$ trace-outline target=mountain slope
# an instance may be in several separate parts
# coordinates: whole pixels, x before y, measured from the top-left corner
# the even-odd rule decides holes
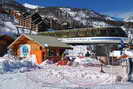
[[[21,11],[25,11],[26,10],[24,6],[15,0],[0,0],[0,7],[7,9],[13,9]]]
[[[42,7],[34,5],[28,4],[29,3],[21,4],[19,3],[14,0],[5,0],[4,3],[4,8],[9,9],[19,10],[21,12],[25,12],[25,13],[29,12],[30,16],[31,15],[37,12],[38,13],[40,14],[42,18],[44,23],[48,25],[49,27],[50,28],[58,30],[66,29],[81,28],[86,28],[90,27],[93,28],[110,27],[120,27],[124,25],[125,23],[126,22],[116,20],[112,17],[98,13],[92,10],[87,9],[73,8],[56,7]],[[1,2],[0,2],[1,5],[3,3]]]
[[[133,22],[133,16],[129,16],[125,18],[124,21],[129,22]]]
[[[38,12],[44,19],[44,20],[48,19],[50,22],[51,18],[53,23],[61,25],[62,27],[75,28],[91,27],[111,27],[117,25],[119,25],[115,19],[111,17],[104,15],[98,13],[92,10],[85,9],[73,8],[69,8],[53,7],[47,7],[43,8],[38,8]]]

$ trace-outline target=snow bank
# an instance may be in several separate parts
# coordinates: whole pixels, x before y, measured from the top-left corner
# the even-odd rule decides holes
[[[31,62],[33,61],[28,60],[24,59],[26,60],[19,60],[4,58],[5,57],[1,58],[0,59],[0,73],[14,72],[24,72],[29,71],[39,68],[41,68],[36,65]]]
[[[100,64],[100,63],[97,59],[88,57],[81,58],[77,57],[76,58],[74,61],[74,62],[78,62],[80,64]]]
[[[4,22],[3,24],[5,25],[0,25],[0,32],[11,32],[15,33],[17,30],[16,26],[12,24],[14,23],[11,22]]]

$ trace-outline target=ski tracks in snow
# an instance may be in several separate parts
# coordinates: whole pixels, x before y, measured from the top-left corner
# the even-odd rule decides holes
[[[80,87],[78,86],[83,87],[92,86],[96,85],[109,84],[115,83],[116,76],[110,74],[102,73],[97,72],[97,70],[89,68],[85,68],[77,67],[79,68],[73,67],[74,68],[70,67],[62,67],[51,66],[47,67],[44,67],[44,69],[39,70],[32,72],[27,73],[27,78],[34,82],[38,83],[36,84],[41,84],[41,86],[48,86],[65,87]]]

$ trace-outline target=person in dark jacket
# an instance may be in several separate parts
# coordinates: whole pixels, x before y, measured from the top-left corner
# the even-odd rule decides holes
[[[129,58],[128,61],[128,81],[131,81],[132,79],[133,67],[133,59],[131,58]]]

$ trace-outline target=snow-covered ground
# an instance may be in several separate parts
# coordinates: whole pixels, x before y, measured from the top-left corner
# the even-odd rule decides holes
[[[20,62],[12,60],[7,60],[5,56],[4,58],[0,58],[1,62],[0,60],[1,65],[3,63],[7,65],[5,66],[9,68],[7,69],[11,69],[12,67],[12,71],[6,71],[0,74],[0,89],[86,89],[84,88],[93,89],[123,89],[127,88],[128,89],[132,89],[133,86],[132,83],[128,83],[124,82],[124,84],[119,77],[118,77],[120,73],[110,73],[112,72],[108,69],[111,67],[108,67],[104,68],[104,69],[106,73],[101,73],[99,67],[90,67],[92,66],[85,67],[81,65],[77,66],[58,66],[54,64],[48,64],[44,63],[40,65],[36,65],[36,67],[33,66],[32,67],[30,62],[22,61]],[[16,70],[22,70],[23,68],[27,68],[23,71],[18,71],[16,72]],[[113,68],[114,72],[116,68]],[[29,64],[29,65],[27,64],[28,62]],[[117,72],[118,72],[118,70],[117,68]],[[119,71],[119,72],[123,72],[121,71]],[[5,62],[6,60],[6,64]],[[28,69],[30,68],[30,70]],[[14,69],[15,71],[13,71]],[[29,66],[30,64],[30,67]],[[106,71],[107,70],[109,71]],[[119,87],[116,87],[117,86]]]
[[[67,80],[65,84],[62,84],[58,85],[59,83],[57,82],[61,82],[60,80],[56,81],[55,80],[55,79],[50,80],[55,83],[51,83],[50,81],[50,83],[44,80],[43,79],[45,78],[43,78],[39,75],[36,76],[39,76],[42,78],[41,80],[36,79],[36,77],[34,79],[34,75],[33,77],[32,73],[28,72],[30,73],[26,72],[28,73],[22,73],[12,74],[8,74],[0,75],[0,89],[132,89],[133,85],[132,83],[114,84],[99,85],[95,86],[90,86],[88,83],[88,86],[77,86],[73,85],[73,87],[69,85],[68,87]],[[71,85],[73,84],[72,82]],[[44,69],[43,71],[45,71]],[[34,73],[36,74],[36,72]],[[41,75],[43,75],[42,73]],[[65,82],[64,80],[63,82]],[[55,81],[52,81],[53,80]]]
[[[54,65],[47,65],[42,69],[36,70],[28,72],[20,73],[12,73],[0,74],[0,89],[9,89],[10,86],[10,89],[132,89],[133,85],[132,83],[119,83],[113,84],[116,77],[112,75],[104,73],[100,73],[96,70],[91,68],[77,67],[67,67],[69,66],[62,67],[58,67]]]

